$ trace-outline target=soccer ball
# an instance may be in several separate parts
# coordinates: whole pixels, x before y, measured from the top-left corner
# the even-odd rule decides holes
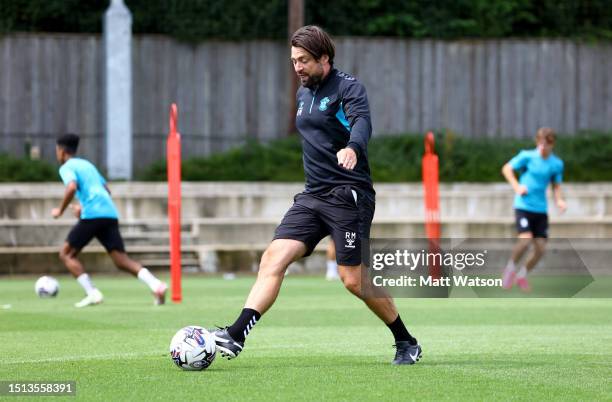
[[[42,298],[54,297],[58,294],[59,290],[59,285],[58,281],[54,278],[49,276],[42,276],[36,281],[35,286],[35,291],[38,296]]]
[[[216,355],[216,346],[213,334],[204,328],[197,326],[188,326],[179,330],[172,339],[170,345],[170,355],[175,364],[183,370],[203,370],[210,366]]]

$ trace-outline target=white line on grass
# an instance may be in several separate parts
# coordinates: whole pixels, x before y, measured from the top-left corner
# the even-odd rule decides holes
[[[144,356],[154,357],[152,356],[160,356],[160,351],[144,353],[114,353],[108,354],[86,355],[80,356],[58,357],[39,359],[35,359],[4,361],[5,364],[23,364],[34,363],[57,362],[62,362],[86,360],[113,360],[119,358],[123,359],[126,358],[141,358]]]

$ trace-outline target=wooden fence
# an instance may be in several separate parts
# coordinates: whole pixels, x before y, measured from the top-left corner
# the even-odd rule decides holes
[[[565,40],[494,40],[446,41],[361,38],[337,38],[336,67],[356,76],[367,88],[372,112],[375,135],[386,133],[423,132],[429,129],[448,129],[467,136],[518,137],[532,136],[537,127],[547,124],[568,135],[587,128],[612,132],[612,43],[588,44]],[[134,162],[136,171],[164,156],[169,104],[174,101],[179,105],[179,123],[185,156],[205,155],[241,144],[247,137],[265,140],[285,136],[288,129],[290,104],[294,99],[289,93],[290,68],[289,51],[284,43],[271,41],[227,42],[207,42],[197,45],[184,44],[162,36],[135,36],[133,40],[133,106]],[[44,158],[52,160],[54,139],[58,134],[69,131],[83,136],[81,153],[99,163],[103,161],[103,49],[101,36],[56,34],[16,34],[0,37],[0,151],[22,155],[26,142],[40,147]]]

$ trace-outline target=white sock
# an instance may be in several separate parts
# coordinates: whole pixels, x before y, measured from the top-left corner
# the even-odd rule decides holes
[[[161,282],[161,281],[154,276],[148,269],[143,267],[138,273],[138,279],[147,285],[152,291],[156,291],[159,286]]]
[[[327,260],[327,276],[338,276],[337,264],[336,261],[332,260]]]
[[[516,269],[514,261],[511,259],[510,259],[507,264],[506,267],[506,271],[515,271]]]
[[[82,286],[85,291],[87,295],[89,295],[96,289],[87,273],[84,273],[77,277],[77,279],[78,283]]]
[[[525,266],[522,266],[519,270],[517,276],[517,277],[521,278],[525,278],[527,275],[527,270]]]

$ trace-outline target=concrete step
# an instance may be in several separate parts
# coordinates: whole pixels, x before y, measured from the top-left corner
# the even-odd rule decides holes
[[[586,267],[591,275],[612,275],[612,239],[551,239],[547,247],[547,252],[537,268],[540,274],[577,273],[575,268]],[[260,242],[245,244],[213,244],[195,247],[183,247],[182,262],[183,269],[212,273],[223,272],[256,272],[263,252],[269,244]],[[57,255],[58,251],[56,247],[12,247],[0,249],[0,275],[29,273],[36,274],[64,273],[65,269],[60,262]],[[443,251],[478,252],[486,252],[486,266],[479,271],[484,274],[498,274],[506,264],[515,239],[454,239],[443,241],[442,245]],[[151,269],[165,271],[169,270],[170,262],[167,248],[138,246],[127,250],[129,255]],[[328,240],[323,240],[317,247],[312,256],[298,261],[290,266],[290,272],[297,273],[322,274],[325,269],[325,251]],[[89,272],[116,272],[115,268],[103,249],[99,247],[87,247],[82,253],[80,257]],[[416,253],[427,249],[426,239],[404,239],[393,244],[394,249],[406,249]],[[389,248],[381,249],[381,244],[390,244],[385,240],[379,239],[374,241],[372,253],[383,251],[388,252]]]
[[[196,243],[200,245],[219,243],[233,244],[238,243],[249,243],[264,239],[271,240],[275,229],[279,221],[267,219],[231,219],[216,218],[193,220],[193,234],[196,238]],[[445,219],[441,225],[442,237],[473,238],[514,238],[516,234],[513,220],[509,218],[471,219]],[[612,238],[612,218],[570,219],[552,220],[550,227],[550,236],[560,238]],[[424,222],[420,219],[375,219],[372,226],[371,237],[388,238],[422,238],[426,237]]]
[[[267,218],[204,218],[191,220],[182,225],[191,231],[182,232],[183,245],[232,244],[246,244],[272,241],[274,230],[281,220]],[[0,246],[61,246],[74,222],[41,221],[37,223],[26,221],[0,221]],[[448,218],[442,221],[442,237],[475,238],[513,238],[516,234],[512,217],[500,218]],[[565,218],[551,218],[549,236],[560,238],[612,238],[612,218]],[[422,238],[426,236],[424,221],[418,218],[375,218],[372,228],[372,237],[391,238]],[[169,244],[167,232],[157,231],[146,232],[141,230],[140,223],[125,222],[120,225],[127,246],[152,245],[163,246]],[[91,244],[98,244],[95,239]]]
[[[25,220],[0,220],[0,246],[59,246],[63,244],[69,232],[76,222],[75,220],[67,221],[41,220],[37,221]],[[126,246],[143,245],[169,245],[168,223],[164,220],[157,220],[145,221],[139,220],[137,221],[120,222],[120,230]],[[181,241],[186,245],[193,244],[192,225],[188,223],[182,223]],[[91,244],[100,245],[95,238]]]
[[[281,218],[283,214],[291,205],[294,194],[303,191],[303,183],[183,183],[182,215],[184,219],[207,217]],[[513,194],[508,185],[504,183],[478,184],[459,183],[440,185],[440,208],[442,218],[453,218],[504,217],[512,213]],[[59,204],[63,193],[61,184],[12,184],[0,186],[0,219],[23,219],[36,220],[49,218],[51,209]],[[167,215],[167,185],[163,183],[111,183],[113,195],[123,220],[150,219],[164,219]],[[407,184],[376,184],[377,201],[376,218],[422,218],[424,213],[422,187],[419,183]],[[563,184],[568,204],[567,217],[612,217],[612,183],[575,184]],[[73,219],[69,213],[63,219],[69,220]],[[551,207],[551,215],[557,212]]]
[[[260,242],[245,244],[211,244],[203,246],[182,246],[181,261],[183,269],[194,270],[211,273],[220,272],[236,272],[240,271],[253,272],[257,271],[261,257],[268,244]],[[51,246],[42,247],[0,247],[0,275],[60,273],[65,273],[66,269],[58,259],[59,248]],[[157,246],[136,246],[127,249],[128,255],[151,269],[166,271],[170,268],[169,248]],[[79,257],[88,272],[117,272],[115,267],[103,248],[99,246],[89,246],[80,253]],[[323,240],[316,248],[313,257],[301,261],[291,266],[291,272],[317,272],[325,266],[325,252],[328,240]]]
[[[24,274],[65,273],[66,269],[59,259],[59,248],[52,246],[42,247],[0,247],[0,275]],[[169,247],[157,246],[136,246],[127,248],[127,252],[130,257],[153,269],[169,269]],[[79,257],[88,272],[115,272],[117,269],[103,247],[95,245],[91,245],[82,250]],[[183,267],[200,266],[199,259],[199,252],[194,248],[187,246],[182,248],[181,261]]]
[[[171,260],[169,258],[163,259],[140,259],[139,262],[144,266],[152,270],[170,269],[171,264]],[[181,258],[181,266],[185,268],[192,267],[196,267],[199,271],[199,260],[196,258]]]
[[[131,232],[127,231],[122,234],[126,247],[140,245],[168,245],[170,240],[170,236],[168,231],[162,232]],[[181,232],[181,245],[191,245],[195,244],[195,237],[189,232]]]

